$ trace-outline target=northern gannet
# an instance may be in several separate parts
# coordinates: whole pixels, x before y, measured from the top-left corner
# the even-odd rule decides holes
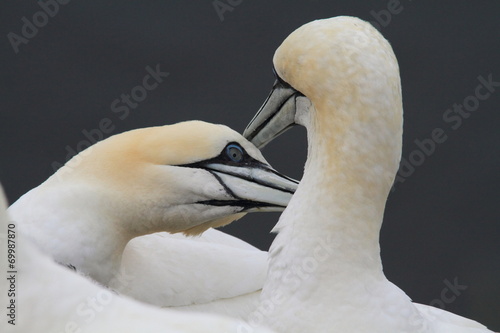
[[[14,226],[16,249],[14,283],[15,295],[9,297],[9,306],[11,298],[14,302],[15,311],[6,310],[12,317],[3,315],[0,324],[0,332],[104,332],[119,332],[123,333],[134,332],[203,333],[214,332],[248,332],[250,328],[254,332],[271,333],[266,329],[260,328],[255,331],[246,324],[237,320],[215,315],[183,313],[175,310],[162,309],[135,301],[117,294],[56,263],[46,255],[41,253],[39,249]],[[0,185],[0,235],[7,235],[7,223],[12,223],[5,213],[6,201]],[[11,283],[4,275],[0,281],[1,293],[6,296]],[[6,237],[0,240],[2,254],[6,249]],[[7,271],[4,260],[0,265],[3,272]]]
[[[278,48],[273,59],[277,80],[270,95],[243,134],[257,146],[263,146],[295,123],[306,126],[308,135],[308,154],[303,177],[297,190],[274,229],[278,234],[270,249],[269,271],[261,296],[261,321],[280,332],[415,332],[456,333],[489,332],[484,326],[476,322],[433,307],[412,303],[409,297],[384,276],[380,255],[379,236],[386,201],[401,159],[403,113],[398,63],[390,45],[375,28],[368,23],[354,17],[337,17],[307,23],[290,34]]]
[[[240,240],[216,230],[210,230],[198,239],[190,239],[181,235],[148,235],[128,243],[134,237],[164,231],[194,235],[213,227],[225,225],[249,212],[260,211],[283,211],[298,183],[272,169],[262,156],[260,151],[239,134],[225,126],[196,121],[190,121],[171,125],[134,130],[113,136],[94,145],[78,154],[42,184],[25,194],[9,208],[9,214],[23,232],[41,249],[60,263],[72,267],[103,285],[153,304],[163,306],[177,306],[210,302],[219,298],[230,298],[261,290],[267,268],[267,254]]]

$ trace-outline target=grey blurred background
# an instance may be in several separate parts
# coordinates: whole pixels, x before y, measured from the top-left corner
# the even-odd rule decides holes
[[[479,89],[481,96],[476,97],[476,88],[485,80],[500,81],[500,0],[410,1],[264,1],[232,0],[210,1],[72,1],[48,9],[53,17],[39,13],[43,8],[35,1],[3,1],[0,7],[1,46],[0,53],[0,179],[11,203],[54,173],[54,166],[63,163],[89,140],[84,133],[95,133],[103,117],[111,120],[114,129],[103,137],[131,129],[196,119],[225,124],[241,132],[264,100],[273,84],[272,59],[274,51],[289,33],[307,21],[340,15],[353,15],[375,23],[392,45],[400,63],[405,113],[403,160],[409,161],[399,174],[402,178],[389,198],[381,238],[382,256],[386,275],[416,302],[435,305],[481,322],[500,331],[500,218],[499,127],[500,83]],[[276,169],[300,180],[306,153],[305,129],[294,128],[265,148],[264,155]],[[263,249],[268,248],[274,236],[269,233],[280,214],[252,214],[223,229]],[[137,95],[148,67],[157,67],[170,74],[146,96]],[[414,140],[428,140],[436,128],[442,129],[447,140],[436,144],[433,153],[425,155]],[[142,100],[131,104],[126,115],[125,102],[112,103],[132,91]],[[25,27],[26,21],[38,23],[37,33]],[[466,103],[461,114],[452,110]],[[450,283],[466,287],[450,288]]]

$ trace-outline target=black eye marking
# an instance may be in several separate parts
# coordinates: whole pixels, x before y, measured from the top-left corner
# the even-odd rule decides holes
[[[239,143],[234,141],[228,143],[222,151],[219,156],[208,161],[212,162],[216,162],[230,165],[235,166],[246,166],[251,165],[255,163],[261,163],[252,157],[251,157]]]
[[[237,162],[237,163],[242,161],[244,157],[244,151],[242,147],[236,144],[230,144],[226,146],[225,150],[226,154],[233,162]]]
[[[273,72],[275,76],[276,80],[275,83],[273,87],[274,88],[279,85],[282,87],[287,88],[288,88],[292,89],[298,92],[295,88],[294,88],[287,82],[280,77],[276,71],[274,67],[273,68]],[[299,93],[302,95],[300,92]]]
[[[265,164],[257,160],[248,154],[242,146],[237,142],[233,141],[228,143],[222,150],[219,155],[209,159],[196,162],[188,164],[178,165],[184,167],[201,168],[205,168],[206,165],[212,163],[224,164],[232,166],[243,167],[259,166],[260,167],[264,166],[267,168]]]

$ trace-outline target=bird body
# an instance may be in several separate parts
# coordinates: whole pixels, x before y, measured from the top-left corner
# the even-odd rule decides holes
[[[262,146],[294,124],[305,125],[308,135],[308,154],[303,177],[297,190],[274,229],[277,235],[269,251],[269,271],[261,294],[261,305],[271,309],[264,313],[262,322],[280,332],[412,332],[456,333],[489,332],[482,324],[431,307],[412,303],[409,297],[384,276],[380,255],[379,234],[383,218],[386,201],[401,159],[403,114],[399,71],[397,61],[390,45],[370,24],[353,17],[338,17],[307,23],[289,35],[277,50],[273,59],[277,80],[271,94],[243,134],[257,146]]]
[[[191,237],[180,234],[156,233],[132,239],[124,250],[120,274],[109,285],[112,289],[117,290],[136,299],[147,299],[148,303],[160,306],[185,306],[210,303],[219,299],[233,299],[261,289],[264,282],[267,269],[267,252],[258,249],[234,237],[211,228],[198,237]],[[162,258],[153,262],[151,258]],[[150,279],[153,274],[158,279]]]
[[[14,325],[5,320],[0,321],[0,331],[5,332],[120,332],[158,332],[179,333],[236,332],[251,329],[245,322],[221,316],[185,313],[174,310],[157,308],[119,295],[64,267],[53,262],[51,258],[41,252],[22,232],[16,231],[16,263],[17,273],[16,288],[18,292],[15,297],[17,309]],[[5,226],[10,223],[5,211],[5,198],[0,187],[0,225]],[[0,282],[1,291],[6,290],[8,281],[4,278]],[[258,328],[255,332],[270,332],[269,330]]]

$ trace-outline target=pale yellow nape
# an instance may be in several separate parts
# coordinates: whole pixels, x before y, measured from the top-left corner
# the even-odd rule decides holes
[[[264,162],[265,160],[257,149],[237,132],[224,125],[213,124],[201,121],[186,121],[170,125],[145,128],[132,130],[112,136],[86,149],[74,157],[50,179],[48,183],[72,180],[101,187],[101,191],[112,191],[114,198],[128,202],[126,206],[137,203],[139,198],[151,202],[164,195],[168,185],[181,181],[167,171],[167,167],[189,164],[217,157],[229,142],[237,142],[255,158]],[[186,230],[168,230],[172,232],[182,232],[189,235],[199,234],[211,227],[220,227],[242,217],[247,213],[238,213],[221,218],[204,222]]]
[[[71,170],[62,170],[61,177],[80,176],[84,175],[89,179],[102,176],[108,179],[118,180],[125,183],[133,176],[135,172],[147,165],[180,165],[193,163],[218,156],[229,142],[238,142],[248,150],[252,146],[242,136],[227,126],[208,123],[201,121],[186,121],[177,124],[137,129],[132,130],[112,136],[105,140],[101,141],[81,152],[67,163],[64,167]],[[262,158],[259,153],[258,159]]]
[[[387,40],[368,23],[348,17],[337,17],[329,19],[317,20],[305,24],[293,32],[283,41],[274,54],[273,61],[277,74],[296,89],[312,100],[334,100],[338,103],[349,102],[361,96],[357,84],[362,80],[367,68],[371,71],[377,70],[376,61],[383,61],[384,65],[397,66],[397,61]],[[399,78],[394,77],[394,82],[399,82]],[[386,88],[382,82],[380,89]],[[325,95],[325,93],[333,93],[334,95]],[[381,71],[386,67],[382,66]],[[328,24],[329,20],[333,24]],[[375,82],[371,81],[372,86]]]
[[[324,157],[325,163],[345,177],[348,184],[353,184],[359,179],[372,178],[363,186],[375,189],[380,181],[385,183],[385,189],[391,186],[399,163],[402,132],[402,106],[401,89],[398,64],[389,42],[369,23],[350,17],[337,17],[307,23],[290,34],[276,50],[273,61],[277,75],[312,101],[311,111],[315,114],[310,116],[314,130],[309,133],[309,148],[328,144],[328,150],[332,153]],[[380,168],[380,177],[373,177],[369,169],[375,165],[388,167]],[[347,154],[348,150],[355,153]]]

